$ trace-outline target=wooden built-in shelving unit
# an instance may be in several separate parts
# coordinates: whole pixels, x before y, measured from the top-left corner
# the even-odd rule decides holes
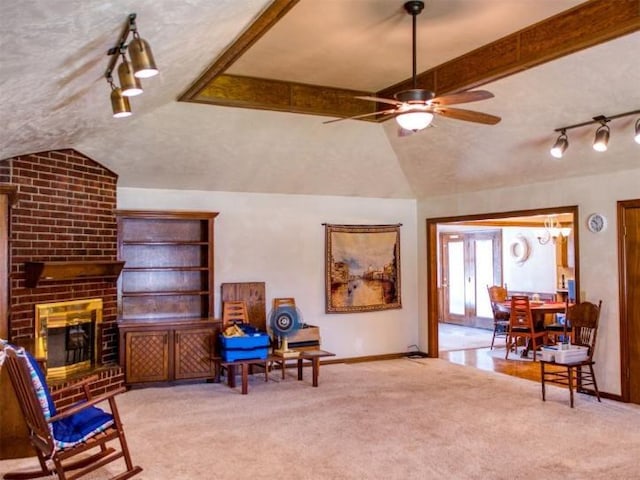
[[[215,338],[220,322],[212,318],[214,302],[214,228],[215,212],[122,211],[117,211],[118,225],[118,257],[126,263],[119,281],[118,298],[120,341],[120,363],[125,366],[126,383],[155,382],[194,378],[207,378],[213,376],[211,357],[215,348]]]

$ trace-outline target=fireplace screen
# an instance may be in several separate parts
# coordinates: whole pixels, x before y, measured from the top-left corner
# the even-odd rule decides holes
[[[43,304],[36,305],[36,349],[37,355],[46,359],[47,379],[62,379],[74,374],[91,369],[96,364],[99,326],[102,321],[102,299],[90,299],[73,301]]]

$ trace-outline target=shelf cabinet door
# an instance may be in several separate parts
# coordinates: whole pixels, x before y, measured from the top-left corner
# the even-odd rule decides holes
[[[165,381],[169,380],[169,352],[170,332],[168,331],[150,331],[128,332],[125,337],[126,345],[126,379],[127,383]]]
[[[211,359],[213,354],[214,330],[210,328],[202,328],[198,329],[175,330],[175,370],[174,374],[176,380],[194,378],[213,377],[213,365]]]

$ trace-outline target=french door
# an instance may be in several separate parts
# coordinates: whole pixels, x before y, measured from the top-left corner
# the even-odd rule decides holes
[[[502,246],[500,230],[488,230],[479,232],[444,232],[440,234],[441,256],[440,271],[442,298],[442,321],[472,327],[493,328],[493,318],[486,285],[502,284]]]

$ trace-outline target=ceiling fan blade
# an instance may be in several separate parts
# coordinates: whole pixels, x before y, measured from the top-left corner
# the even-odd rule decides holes
[[[390,113],[395,112],[395,109],[390,109],[386,110],[378,111],[375,112],[358,115],[354,116],[338,118],[332,120],[324,121],[323,124],[327,124],[345,120],[354,119],[358,119],[376,115],[385,115]]]
[[[395,106],[399,106],[403,103],[396,100],[378,97],[370,96],[356,96],[355,98],[364,100],[373,101],[380,103],[385,103],[390,104]]]
[[[445,105],[449,105],[462,103],[466,103],[493,98],[494,96],[491,92],[484,90],[477,90],[473,91],[469,91],[452,94],[434,98],[431,102],[432,104]]]
[[[490,125],[494,125],[500,122],[501,118],[496,116],[480,112],[479,112],[456,108],[444,108],[438,107],[434,109],[437,114],[454,119]]]

